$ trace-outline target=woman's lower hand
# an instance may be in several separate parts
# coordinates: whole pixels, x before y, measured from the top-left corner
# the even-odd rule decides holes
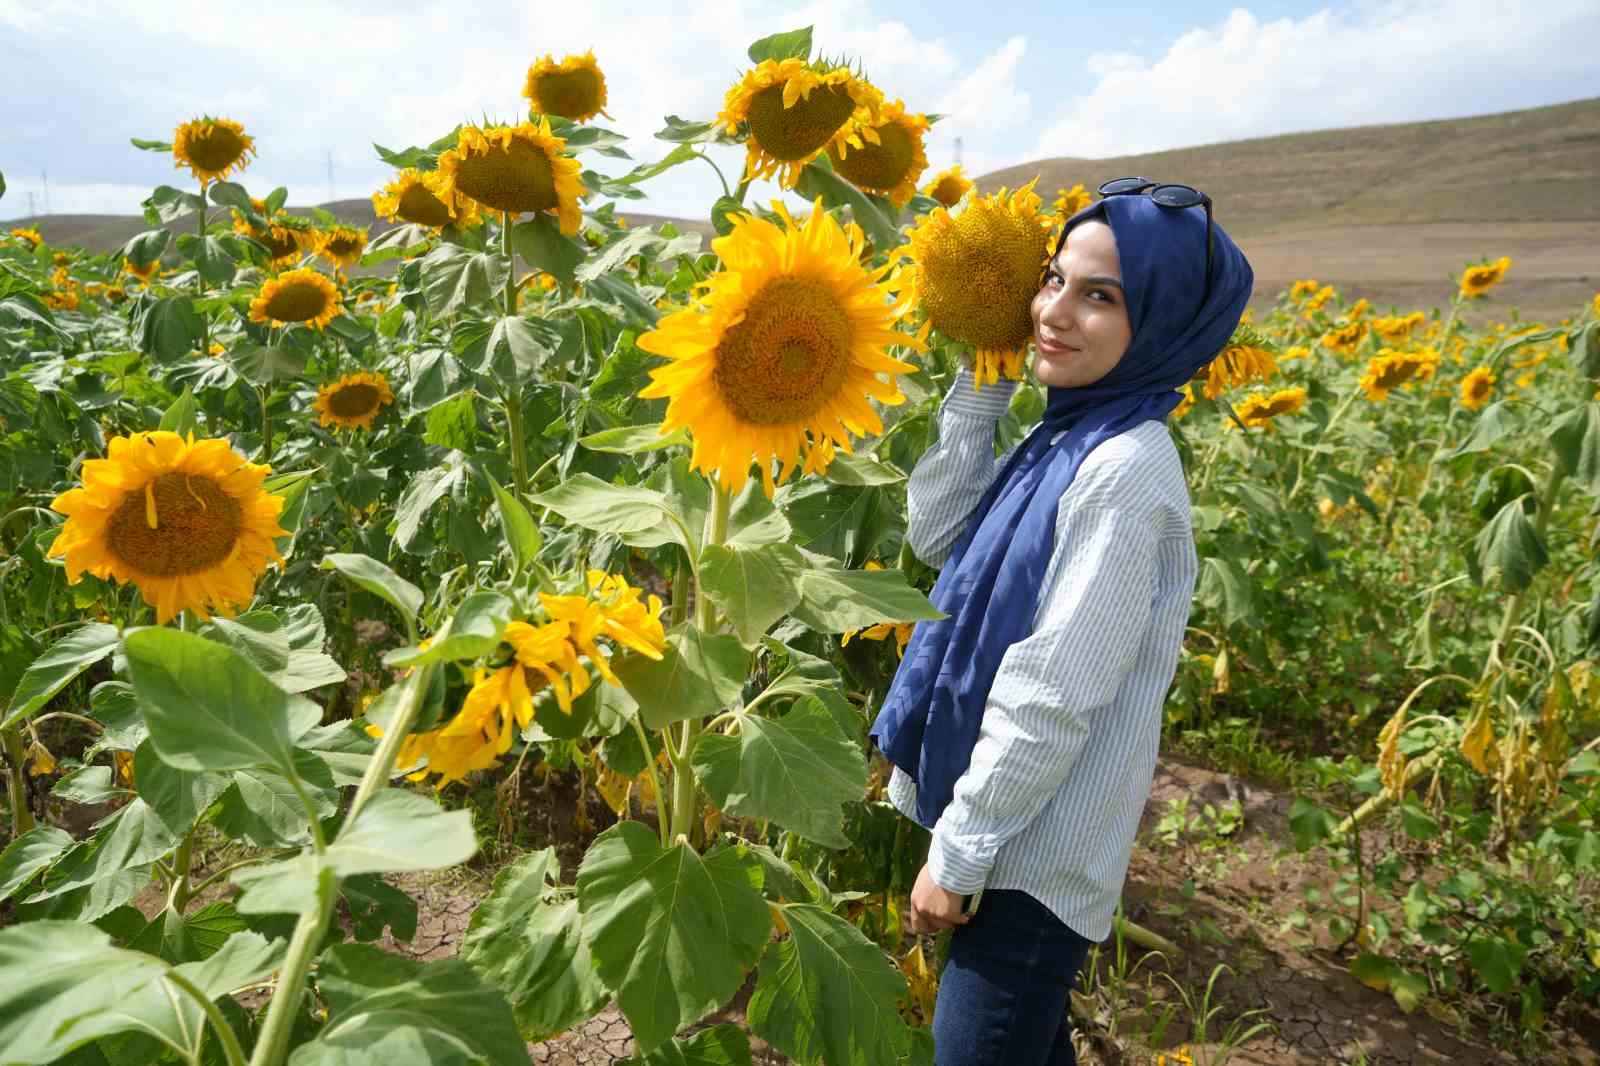
[[[971,916],[962,912],[964,897],[941,887],[934,880],[926,863],[919,873],[911,894],[909,924],[912,932],[918,934],[932,934],[967,923]]]

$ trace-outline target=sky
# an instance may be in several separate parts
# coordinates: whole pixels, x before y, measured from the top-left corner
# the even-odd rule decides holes
[[[537,57],[593,50],[608,80],[610,127],[629,138],[626,149],[641,163],[661,158],[672,146],[653,138],[666,114],[709,120],[745,68],[748,43],[770,33],[813,24],[817,51],[856,59],[879,88],[914,111],[941,114],[928,139],[929,176],[958,159],[972,175],[1045,157],[1099,158],[1306,130],[1484,114],[1600,96],[1600,67],[1589,44],[1600,39],[1598,0],[1355,0],[1321,5],[1293,0],[1147,2],[1089,5],[1055,2],[945,3],[934,0],[763,0],[492,2],[485,0],[278,0],[274,5],[211,0],[0,0],[0,171],[9,187],[0,202],[0,220],[24,216],[49,204],[50,212],[133,214],[154,185],[190,183],[168,155],[137,151],[128,138],[169,140],[176,124],[204,113],[234,118],[255,138],[258,156],[239,179],[257,196],[284,184],[294,205],[368,196],[392,175],[371,147],[427,144],[463,121],[521,119],[524,72]],[[702,218],[722,188],[712,168],[693,161],[648,182],[646,201],[625,202],[620,209]],[[729,182],[737,181],[743,149],[713,151]],[[616,175],[630,167],[626,161],[586,155],[586,165]],[[752,195],[765,201],[777,191],[758,183]]]

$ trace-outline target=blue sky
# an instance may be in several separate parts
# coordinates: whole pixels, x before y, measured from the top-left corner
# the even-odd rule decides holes
[[[368,195],[389,176],[369,145],[425,143],[466,119],[517,116],[523,75],[533,58],[593,48],[609,80],[612,122],[639,161],[657,159],[669,147],[650,137],[666,113],[709,119],[744,65],[744,46],[765,33],[815,23],[818,48],[859,58],[880,88],[914,110],[945,113],[927,144],[933,169],[953,162],[957,137],[970,173],[1049,156],[1102,157],[1302,130],[1480,114],[1600,95],[1600,68],[1585,43],[1600,39],[1600,2],[1545,0],[1534,6],[1495,0],[1357,0],[1317,5],[1290,1],[1082,4],[815,0],[806,4],[729,0],[687,3],[592,0],[508,4],[486,0],[282,0],[272,5],[210,0],[0,0],[0,168],[9,184],[0,219],[26,215],[30,191],[41,205],[45,172],[53,212],[133,213],[153,184],[185,182],[169,158],[133,150],[128,137],[169,138],[174,125],[201,112],[235,117],[256,137],[259,156],[241,178],[256,194],[287,184],[294,205]],[[648,185],[650,200],[628,209],[701,216],[720,188],[708,167],[680,167]],[[719,156],[732,181],[742,156],[729,150]],[[620,161],[595,160],[600,169],[622,170]]]

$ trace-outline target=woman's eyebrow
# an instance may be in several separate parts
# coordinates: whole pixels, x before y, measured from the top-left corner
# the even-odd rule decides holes
[[[1115,287],[1120,291],[1124,290],[1121,281],[1117,278],[1109,276],[1091,276],[1083,279],[1083,284],[1088,285],[1106,285]]]

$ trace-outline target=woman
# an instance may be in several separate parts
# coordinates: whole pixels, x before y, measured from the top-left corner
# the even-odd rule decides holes
[[[871,734],[895,766],[889,793],[899,810],[933,830],[929,858],[912,891],[910,924],[917,933],[955,928],[933,1023],[938,1066],[1054,1066],[1074,1063],[1066,998],[1091,943],[1107,938],[1157,756],[1163,702],[1175,670],[1197,570],[1184,473],[1164,420],[1181,399],[1176,391],[1224,348],[1249,298],[1254,275],[1241,251],[1211,219],[1209,199],[1192,189],[1121,178],[1100,187],[1103,198],[1069,219],[1033,303],[1035,377],[1050,388],[1043,420],[1007,459],[994,459],[994,427],[1010,402],[1010,383],[974,390],[971,369],[962,371],[941,406],[939,443],[921,458],[909,482],[908,540],[917,556],[943,569],[930,598],[948,617],[918,626]],[[981,907],[964,914],[971,895],[982,890]]]

